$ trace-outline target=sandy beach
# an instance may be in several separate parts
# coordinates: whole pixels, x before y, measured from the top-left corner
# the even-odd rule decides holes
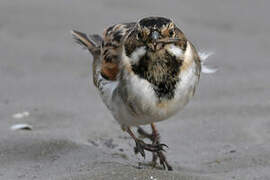
[[[72,1],[0,0],[0,153],[0,180],[29,180],[33,179],[44,180],[52,179],[61,180],[111,179],[118,180],[163,180],[167,179],[182,180],[270,180],[270,47],[270,30],[269,13],[270,1],[233,0],[177,1],[147,0],[130,1],[122,0],[84,0]],[[207,62],[209,66],[219,68],[218,72],[212,75],[202,75],[199,87],[195,96],[183,111],[170,119],[157,124],[161,137],[161,141],[169,146],[166,153],[168,159],[174,168],[173,172],[163,171],[159,168],[153,169],[146,165],[151,159],[151,154],[147,153],[145,159],[133,153],[134,142],[120,127],[102,102],[92,82],[91,69],[92,58],[88,52],[82,49],[74,43],[69,30],[74,29],[89,33],[102,33],[106,26],[120,22],[135,21],[140,18],[153,15],[171,17],[198,49],[202,52],[214,52]],[[31,130],[20,130],[14,131],[9,128],[16,124],[31,124]]]

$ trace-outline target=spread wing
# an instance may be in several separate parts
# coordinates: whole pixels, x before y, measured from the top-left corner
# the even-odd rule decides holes
[[[116,80],[118,72],[119,72],[119,64],[121,56],[121,50],[122,42],[126,35],[134,28],[135,24],[136,23],[126,23],[122,24],[118,24],[108,27],[105,31],[103,35],[103,43],[101,49],[101,62],[102,60],[101,67],[101,73],[104,78],[112,81]]]
[[[84,33],[74,30],[72,30],[71,33],[75,41],[76,42],[80,45],[81,45],[82,48],[86,48],[87,49],[91,52],[93,56],[97,56],[100,55],[100,48],[103,40],[98,34],[88,35]]]
[[[103,78],[111,81],[115,81],[117,77],[119,70],[119,64],[121,56],[121,50],[122,42],[125,37],[129,32],[129,31],[133,29],[136,23],[125,23],[121,24],[116,24],[107,28],[104,33],[102,37],[98,35],[94,34],[92,35],[88,35],[84,33],[78,31],[72,30],[71,33],[76,42],[84,48],[88,49],[94,57],[93,66],[93,82],[97,87],[98,81],[98,77],[100,73],[103,77]]]

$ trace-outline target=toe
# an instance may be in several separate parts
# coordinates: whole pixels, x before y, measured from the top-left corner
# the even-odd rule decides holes
[[[167,167],[167,170],[172,171],[173,169],[172,168],[167,161],[165,156],[162,152],[158,152],[158,156],[160,161],[160,165],[162,165],[165,171],[166,167]]]
[[[145,158],[145,153],[144,148],[142,144],[144,144],[144,142],[139,140],[136,142],[136,147],[134,147],[134,150],[135,154],[140,153],[142,156],[143,157]]]

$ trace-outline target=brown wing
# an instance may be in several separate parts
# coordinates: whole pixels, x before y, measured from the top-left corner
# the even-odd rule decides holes
[[[101,62],[100,64],[101,46],[103,41],[102,37],[96,34],[90,35],[88,35],[84,33],[78,31],[72,30],[71,33],[76,42],[82,46],[84,48],[88,49],[91,54],[93,55],[93,66],[92,64],[93,72],[93,82],[96,87],[99,74],[99,71],[96,70],[99,69]]]
[[[82,46],[83,48],[87,48],[92,54],[94,56],[99,56],[100,54],[100,47],[103,40],[102,39],[99,35],[95,34],[91,35],[88,35],[84,33],[74,30],[72,30],[71,33],[75,41],[76,42]]]
[[[128,33],[135,25],[135,23],[126,23],[124,24],[118,24],[111,26],[105,30],[103,39],[104,40],[101,49],[101,58],[102,62],[101,67],[101,73],[103,77],[107,79],[112,81],[116,80],[118,72],[119,72],[119,64],[121,56],[121,50],[122,42],[124,38]]]

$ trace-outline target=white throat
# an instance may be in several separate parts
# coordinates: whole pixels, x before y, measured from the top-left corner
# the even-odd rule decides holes
[[[146,50],[145,46],[141,46],[143,47],[139,47],[134,50],[131,54],[130,56],[131,64],[136,64],[141,58],[142,57],[146,54]]]

